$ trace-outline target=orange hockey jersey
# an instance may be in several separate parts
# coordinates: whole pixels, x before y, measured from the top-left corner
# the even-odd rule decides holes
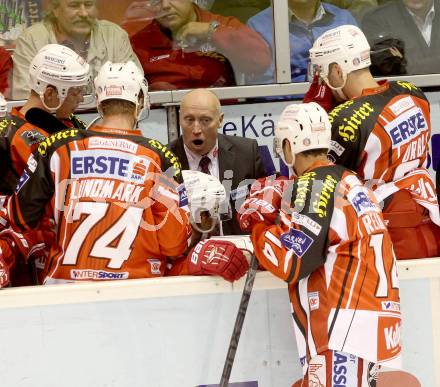
[[[190,231],[187,213],[187,201],[183,185],[179,186],[175,179],[180,180],[180,164],[176,157],[158,141],[142,137],[140,132],[96,127],[90,131],[67,129],[50,136],[38,145],[37,162],[26,167],[15,193],[7,204],[12,226],[18,230],[27,230],[35,227],[43,215],[46,203],[50,201],[57,228],[57,240],[51,250],[46,266],[45,284],[86,280],[109,280],[163,276],[167,257],[178,256],[185,250]]]
[[[280,225],[267,226],[260,224],[253,229],[252,238],[257,258],[266,269],[287,282],[293,313],[294,326],[301,363],[305,373],[310,359],[328,349],[343,351],[373,362],[400,369],[400,339],[401,317],[396,263],[389,234],[384,224],[383,217],[372,192],[363,186],[355,174],[339,165],[315,163],[311,169],[295,180],[289,205],[282,207]]]
[[[401,81],[393,82],[386,81],[377,89],[366,89],[360,97],[346,102],[334,108],[329,114],[329,118],[332,125],[332,140],[328,155],[333,162],[340,164],[356,172],[362,179],[373,183],[372,186],[395,180],[416,168],[426,167],[429,150],[429,144],[431,129],[429,103],[422,91],[410,83]]]
[[[46,138],[47,133],[40,128],[27,122],[22,114],[18,110],[14,108],[11,112],[4,117],[0,118],[0,147],[2,170],[2,178],[0,184],[0,194],[12,194],[19,179],[32,152],[36,150],[38,143]]]

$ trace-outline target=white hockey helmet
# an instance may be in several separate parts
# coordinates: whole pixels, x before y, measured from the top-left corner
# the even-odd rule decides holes
[[[2,117],[6,116],[7,112],[7,102],[3,95],[3,94],[0,93],[0,117]]]
[[[40,49],[36,55],[32,60],[30,66],[30,88],[39,94],[45,108],[52,112],[56,111],[63,103],[71,87],[82,87],[86,88],[91,82],[88,63],[80,56],[71,49],[62,45],[56,44],[48,44]],[[49,84],[57,89],[59,98],[59,105],[54,108],[49,108],[44,101],[44,92]]]
[[[351,25],[344,25],[331,29],[322,34],[314,43],[312,47],[309,51],[312,70],[313,74],[317,72],[322,79],[326,82],[329,87],[335,90],[340,90],[345,84],[347,75],[353,71],[368,67],[371,65],[370,52],[370,46],[363,32],[357,26]],[[340,65],[343,71],[344,85],[341,87],[334,87],[328,82],[329,67],[331,63],[336,63]]]
[[[188,202],[190,210],[190,220],[194,227],[200,232],[209,232],[213,230],[216,225],[221,219],[225,221],[225,217],[220,216],[226,214],[230,216],[230,210],[225,188],[217,178],[211,175],[199,171],[187,170],[182,170],[182,175],[187,193],[188,197]],[[209,216],[212,220],[211,227],[209,230],[200,229],[198,225],[201,223],[201,214],[204,212],[209,212]]]
[[[104,100],[115,99],[125,100],[135,104],[137,111],[137,119],[139,120],[143,112],[148,113],[150,106],[148,92],[148,84],[144,76],[132,60],[125,63],[114,63],[107,61],[101,68],[97,76],[94,81],[98,107]],[[139,97],[142,90],[143,96],[143,106],[139,106]]]
[[[331,135],[331,126],[326,111],[318,104],[314,102],[309,103],[291,104],[284,109],[279,119],[275,129],[274,148],[275,152],[279,155],[287,166],[293,167],[295,160],[295,155],[308,150],[319,149],[328,149],[330,145]],[[292,163],[286,162],[285,156],[283,150],[283,144],[285,140],[289,141],[292,154]]]

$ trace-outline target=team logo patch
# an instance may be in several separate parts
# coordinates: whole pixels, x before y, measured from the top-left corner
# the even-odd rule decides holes
[[[25,184],[29,179],[29,176],[27,172],[25,171],[24,171],[20,178],[15,190],[15,193],[18,193]]]
[[[307,373],[308,371],[309,386],[324,387],[327,385],[326,380],[326,360],[324,355],[318,355],[313,358],[310,362]]]
[[[310,311],[311,311],[319,309],[319,292],[310,292],[309,294],[308,292],[308,297],[309,307]]]
[[[306,234],[300,230],[290,229],[288,233],[281,234],[281,241],[284,246],[288,249],[293,251],[297,256],[302,257],[306,252],[314,241],[313,239]]]
[[[147,260],[150,265],[150,268],[151,274],[157,275],[161,275],[161,269],[160,271],[161,265],[161,261],[158,259],[149,258]]]
[[[27,166],[30,171],[30,172],[34,173],[37,167],[37,162],[33,155],[31,154],[28,159],[27,164]]]
[[[333,151],[336,155],[341,156],[341,155],[345,150],[345,148],[336,141],[332,140],[331,139],[330,146],[330,151]]]
[[[320,225],[315,221],[309,217],[305,215],[300,214],[297,212],[293,212],[292,215],[292,220],[293,222],[306,228],[310,231],[317,236],[318,236],[321,231],[322,227],[321,225]]]
[[[188,197],[187,193],[186,188],[182,183],[177,189],[178,190],[179,198],[179,207],[184,207],[188,206],[189,202],[188,201]]]
[[[368,363],[367,372],[368,372],[367,377],[367,382],[369,387],[376,387],[377,385],[378,374],[379,372],[380,366],[377,365],[377,364],[370,362]]]
[[[20,136],[28,145],[32,145],[40,142],[44,140],[45,140],[46,137],[36,130],[35,129],[33,130],[27,130],[23,132]]]
[[[382,310],[400,312],[400,304],[399,302],[389,301],[383,301],[381,302],[382,308]]]

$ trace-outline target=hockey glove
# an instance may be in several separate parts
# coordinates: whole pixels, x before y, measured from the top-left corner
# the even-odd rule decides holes
[[[264,223],[268,225],[274,224],[278,215],[284,190],[288,187],[289,181],[286,177],[282,176],[275,179],[270,177],[258,179],[252,184],[249,196],[242,205],[237,215],[240,227],[244,232],[251,232],[255,224],[260,223]]]
[[[15,256],[11,247],[9,243],[5,240],[0,240],[0,288],[7,287],[10,283],[10,269],[14,266],[15,262]]]
[[[305,103],[311,102],[315,102],[319,104],[322,108],[328,112],[332,110],[338,103],[333,96],[332,91],[324,81],[319,79],[319,76],[315,74],[312,82],[310,85],[309,89],[305,95],[303,101]]]
[[[209,240],[205,240],[198,243],[188,254],[188,274],[193,275],[218,275],[222,277],[226,280],[232,282],[242,277],[248,271],[249,265],[242,251],[229,241]]]
[[[10,228],[1,232],[0,233],[0,239],[7,241],[11,247],[14,254],[16,258],[22,258],[26,264],[31,257],[35,259],[40,258],[47,255],[47,251],[45,241],[45,234],[41,231],[30,231],[24,234],[17,233]]]

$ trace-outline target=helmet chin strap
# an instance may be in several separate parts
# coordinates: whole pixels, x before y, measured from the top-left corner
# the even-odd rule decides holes
[[[345,101],[346,101],[349,99],[342,90],[345,87],[347,79],[347,75],[344,71],[343,73],[343,82],[342,86],[336,87],[332,86],[329,81],[328,78],[329,77],[323,77],[324,80],[328,87],[336,92],[339,97],[340,98]]]
[[[43,105],[45,109],[51,113],[55,113],[62,105],[64,103],[65,97],[60,96],[60,94],[58,93],[59,103],[56,107],[50,107],[46,104],[45,100],[44,93],[40,94],[39,95]],[[58,89],[57,88],[57,93],[58,91]]]

